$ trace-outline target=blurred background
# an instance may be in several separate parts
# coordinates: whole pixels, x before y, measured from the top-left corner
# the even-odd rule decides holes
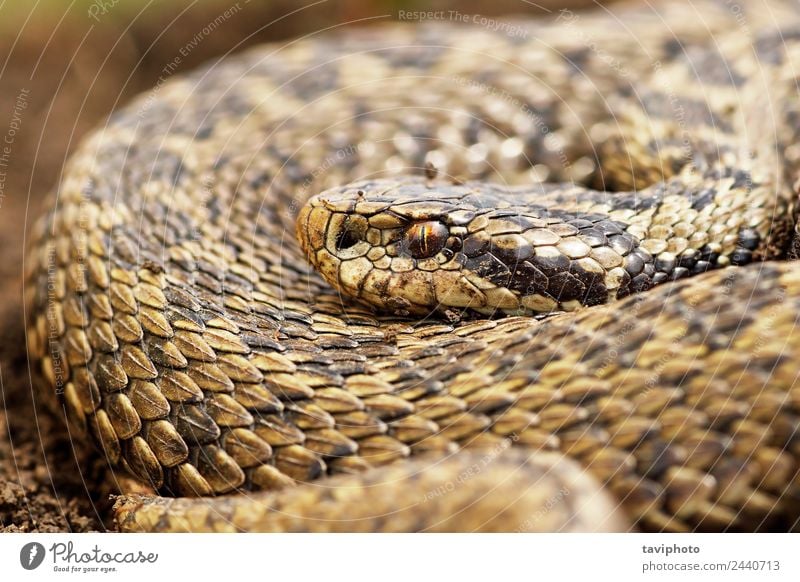
[[[597,3],[592,0],[504,0],[459,2],[399,0],[100,0],[0,0],[0,127],[6,135],[0,151],[0,531],[87,531],[104,529],[112,484],[98,490],[97,483],[105,480],[105,467],[89,452],[76,447],[62,427],[45,415],[36,415],[26,354],[21,297],[25,231],[40,213],[43,198],[56,185],[64,162],[90,129],[137,94],[156,84],[161,77],[179,75],[208,59],[260,43],[288,38],[335,24],[397,19],[400,10],[458,9],[462,14],[544,14],[563,7],[578,8]],[[178,68],[170,66],[180,54]]]

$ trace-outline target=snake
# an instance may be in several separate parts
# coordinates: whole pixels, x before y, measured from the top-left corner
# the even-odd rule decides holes
[[[793,3],[707,2],[621,6],[510,19],[504,27],[443,20],[375,23],[259,46],[167,79],[116,111],[72,155],[42,217],[29,234],[24,297],[29,361],[39,378],[35,404],[64,418],[72,439],[94,443],[116,475],[121,492],[112,511],[119,531],[745,531],[797,529],[800,510],[800,386],[798,382],[800,275],[794,257],[800,121],[800,26]]]

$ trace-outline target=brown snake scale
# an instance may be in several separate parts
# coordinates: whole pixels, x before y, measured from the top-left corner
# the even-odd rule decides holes
[[[65,415],[75,435],[89,435],[110,462],[145,484],[116,501],[116,519],[121,531],[457,531],[794,530],[800,517],[800,332],[800,269],[785,259],[792,243],[800,149],[800,22],[793,2],[741,2],[748,27],[722,2],[669,3],[519,21],[526,36],[440,22],[355,29],[257,48],[171,80],[116,112],[71,158],[48,214],[36,226],[27,263],[26,306],[30,360],[44,377],[37,399]]]

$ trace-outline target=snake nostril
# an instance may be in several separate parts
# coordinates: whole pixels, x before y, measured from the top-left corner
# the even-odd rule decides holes
[[[347,250],[353,247],[365,239],[367,227],[366,222],[362,217],[350,217],[345,223],[341,231],[337,234],[335,243],[337,251]]]
[[[350,248],[356,245],[361,240],[358,234],[354,230],[347,229],[341,233],[337,238],[336,245],[337,250],[345,250]]]

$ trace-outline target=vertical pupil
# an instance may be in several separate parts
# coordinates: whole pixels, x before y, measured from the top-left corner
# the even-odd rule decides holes
[[[443,249],[448,238],[449,232],[445,225],[436,221],[429,221],[412,225],[405,234],[404,241],[404,245],[413,258],[421,259],[431,257],[435,255]]]

